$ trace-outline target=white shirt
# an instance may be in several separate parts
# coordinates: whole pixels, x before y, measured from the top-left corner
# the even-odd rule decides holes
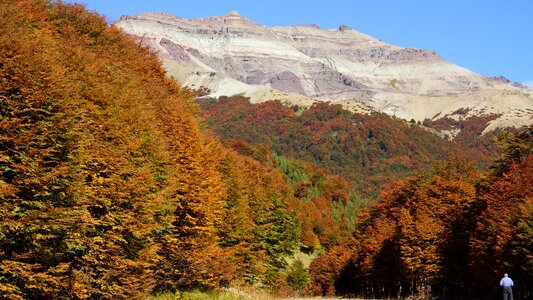
[[[500,282],[500,286],[506,287],[511,286],[513,286],[514,285],[512,279],[508,277],[503,277]]]

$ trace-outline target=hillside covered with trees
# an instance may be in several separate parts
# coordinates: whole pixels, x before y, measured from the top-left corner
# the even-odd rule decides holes
[[[459,157],[464,160],[475,162],[480,166],[486,166],[495,152],[495,147],[467,147],[463,144],[447,141],[413,123],[408,123],[381,113],[365,114],[352,113],[337,105],[321,102],[317,102],[307,109],[285,106],[279,101],[270,101],[253,105],[245,97],[236,96],[217,99],[198,99],[208,127],[221,138],[255,144],[263,144],[282,155],[303,160],[322,166],[330,172],[344,177],[354,183],[359,191],[365,195],[375,198],[380,187],[394,179],[399,179],[415,174],[417,170],[430,167],[436,162]]]
[[[167,77],[155,55],[81,5],[44,0],[7,0],[0,3],[0,299],[141,299],[154,295],[192,289],[206,290],[237,286],[254,286],[282,296],[287,294],[396,296],[412,294],[430,285],[436,295],[447,295],[452,289],[442,283],[453,277],[453,286],[475,285],[463,291],[473,296],[504,270],[518,277],[516,282],[531,283],[532,192],[531,187],[532,129],[503,137],[503,155],[493,162],[489,174],[458,161],[443,163],[433,171],[418,171],[438,161],[459,156],[487,165],[491,157],[433,137],[420,128],[394,119],[351,114],[332,104],[317,104],[304,111],[286,107],[275,101],[254,105],[240,97],[205,100],[198,106],[194,95]],[[304,253],[316,258],[309,267],[293,256]],[[392,179],[397,181],[382,193],[382,185]],[[459,267],[468,266],[467,272],[456,277]],[[530,296],[525,289],[517,287],[521,296]]]
[[[515,296],[528,300],[532,295],[529,287],[533,284],[532,262],[533,218],[533,126],[519,133],[503,135],[500,144],[504,152],[492,165],[488,173],[476,172],[471,166],[453,161],[436,167],[432,172],[422,172],[391,187],[383,193],[382,198],[368,209],[351,238],[313,262],[310,269],[312,281],[308,288],[315,294],[339,294],[364,295],[372,297],[400,297],[414,294],[427,295],[431,294],[450,299],[491,299],[500,297],[498,282],[504,273],[512,274],[515,281]]]
[[[284,180],[284,174],[273,166],[243,156],[201,132],[192,96],[168,79],[155,56],[106,23],[103,17],[90,13],[79,5],[45,1],[9,1],[0,3],[0,196],[0,299],[131,299],[181,288],[216,287],[250,276],[264,279],[268,273],[274,286],[280,269],[287,264],[283,258],[297,249],[300,236],[300,221],[296,218],[294,193]]]

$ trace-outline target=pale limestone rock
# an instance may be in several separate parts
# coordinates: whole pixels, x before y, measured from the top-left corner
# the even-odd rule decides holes
[[[421,120],[445,117],[457,118],[488,114],[501,114],[499,118],[490,123],[486,131],[505,126],[521,126],[533,123],[533,94],[532,90],[500,78],[488,78],[446,61],[433,51],[394,46],[343,25],[338,29],[326,30],[314,25],[304,25],[268,28],[243,18],[238,12],[234,11],[227,15],[200,19],[186,19],[163,13],[149,13],[128,17],[122,17],[115,25],[136,38],[160,56],[168,73],[184,85],[194,87],[206,86],[213,92],[212,96],[243,94],[255,102],[273,99],[308,105],[314,101],[337,101],[353,111],[370,112],[369,107],[408,120]],[[453,115],[460,108],[469,111],[465,116]]]

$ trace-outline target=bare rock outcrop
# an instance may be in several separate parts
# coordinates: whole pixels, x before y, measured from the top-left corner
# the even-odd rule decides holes
[[[501,116],[488,126],[492,129],[501,126],[517,126],[532,124],[533,95],[530,89],[498,78],[488,78],[446,61],[434,51],[394,46],[345,26],[330,30],[322,29],[315,25],[303,25],[269,28],[250,21],[235,11],[223,16],[194,19],[186,19],[163,13],[151,13],[122,17],[115,25],[136,38],[143,44],[158,53],[169,73],[183,84],[193,87],[206,86],[213,92],[213,96],[231,93],[248,95],[254,102],[276,98],[301,103],[309,103],[315,100],[324,101],[359,102],[378,110],[409,120],[422,120],[446,115],[450,116],[460,108],[468,110],[466,117],[490,112]]]

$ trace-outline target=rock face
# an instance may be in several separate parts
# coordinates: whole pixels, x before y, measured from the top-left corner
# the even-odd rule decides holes
[[[185,19],[164,13],[151,13],[122,17],[115,25],[136,38],[143,44],[158,53],[169,73],[184,85],[194,88],[205,86],[212,90],[212,96],[242,94],[249,96],[254,101],[277,99],[302,104],[317,100],[322,101],[359,102],[353,106],[359,110],[365,106],[409,120],[420,120],[444,117],[459,118],[487,114],[499,114],[499,118],[493,121],[487,130],[503,126],[517,126],[528,125],[533,122],[533,91],[499,78],[488,78],[448,62],[433,51],[398,47],[388,44],[343,25],[333,30],[327,30],[311,25],[268,28],[247,20],[234,11],[227,15],[202,19]],[[453,115],[458,110],[468,114]]]

